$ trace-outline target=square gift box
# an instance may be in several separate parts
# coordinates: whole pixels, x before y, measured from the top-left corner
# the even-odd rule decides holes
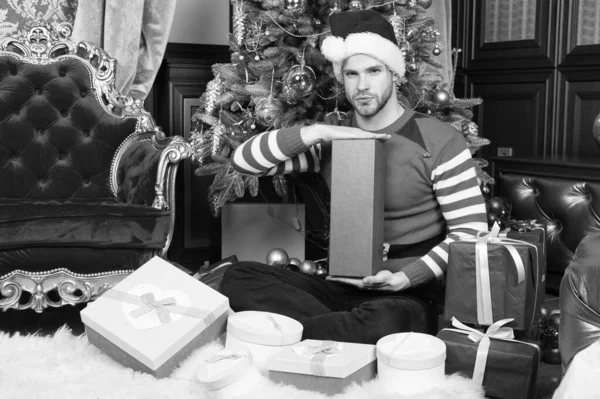
[[[540,354],[540,349],[537,345],[508,338],[493,337],[494,333],[489,333],[487,342],[481,339],[484,334],[480,332],[474,336],[471,329],[454,328],[444,328],[436,336],[446,344],[446,374],[460,373],[481,383],[488,397],[503,399],[525,399],[534,397]],[[477,361],[485,363],[477,366],[483,368],[479,372],[475,372]]]
[[[486,236],[471,240],[462,240],[450,243],[446,287],[444,318],[450,320],[455,317],[463,322],[488,326],[501,319],[513,318],[514,320],[510,326],[518,330],[525,330],[531,327],[539,318],[545,284],[545,267],[541,263],[543,259],[543,245],[494,236]]]
[[[329,341],[305,340],[291,347],[285,348],[268,359],[267,364],[269,371],[269,379],[276,382],[294,386],[299,389],[320,392],[329,395],[341,393],[345,388],[354,382],[359,384],[363,381],[368,381],[376,376],[376,350],[374,345]]]
[[[226,297],[190,276],[161,258],[154,257],[81,311],[81,316],[89,342],[96,346],[121,364],[132,369],[149,373],[159,378],[166,377],[195,349],[216,339],[224,333],[229,310],[229,303]]]

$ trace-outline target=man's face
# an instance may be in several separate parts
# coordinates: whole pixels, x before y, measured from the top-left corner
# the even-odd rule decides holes
[[[347,58],[343,66],[342,71],[346,96],[356,112],[363,117],[371,117],[377,114],[388,102],[394,90],[393,74],[389,70],[386,65],[370,56],[361,54],[358,54]]]

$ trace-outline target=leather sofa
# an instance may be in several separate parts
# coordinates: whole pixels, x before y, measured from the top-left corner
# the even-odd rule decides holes
[[[559,345],[562,366],[565,371],[574,356],[600,338],[600,162],[596,159],[557,157],[541,158],[497,158],[492,160],[492,172],[497,184],[493,195],[506,197],[512,205],[512,217],[516,219],[535,219],[547,227],[547,284],[546,291],[549,297],[559,295],[560,322]]]
[[[171,240],[174,224],[174,185],[178,162],[190,155],[191,147],[180,137],[166,137],[140,102],[114,90],[116,61],[101,49],[89,43],[70,41],[71,26],[62,23],[54,30],[45,26],[36,26],[13,37],[0,37],[0,309],[32,309],[39,312],[50,306],[72,305],[92,300],[154,256],[165,256]]]

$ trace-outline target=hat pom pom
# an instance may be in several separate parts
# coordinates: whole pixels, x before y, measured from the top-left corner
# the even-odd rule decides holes
[[[340,37],[330,36],[325,38],[322,44],[321,49],[322,54],[330,61],[333,63],[340,63],[344,61],[346,57],[346,48],[344,39]]]

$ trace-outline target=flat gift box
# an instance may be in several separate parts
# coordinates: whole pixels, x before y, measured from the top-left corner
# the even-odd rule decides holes
[[[158,378],[166,377],[195,349],[218,338],[224,333],[229,310],[229,303],[227,298],[159,257],[154,257],[82,310],[80,314],[90,343],[96,346],[124,366],[151,374]],[[148,299],[147,293],[153,294],[155,303]],[[134,302],[139,304],[121,300],[124,295]],[[165,319],[165,310],[168,314]]]
[[[510,242],[523,262],[524,270],[524,281],[518,283],[516,265],[507,248],[500,244],[492,243],[487,244],[487,260],[489,267],[493,321],[509,318],[515,319],[509,326],[518,330],[525,330],[529,328],[538,320],[543,299],[545,268],[540,264],[542,245]],[[488,325],[492,323],[480,323],[478,316],[478,311],[476,257],[476,243],[469,241],[458,241],[450,243],[444,312],[444,319],[449,320],[453,317],[465,323]]]
[[[377,369],[375,345],[313,340],[305,340],[291,347],[287,347],[268,359],[267,364],[269,371],[269,379],[275,382],[294,386],[299,389],[319,392],[329,395],[341,393],[344,389],[354,382],[359,384],[363,381],[368,381],[375,377]],[[319,348],[325,352],[319,352]]]
[[[382,269],[383,259],[383,231],[385,184],[385,151],[383,142],[376,140],[334,140],[332,144],[331,177],[331,201],[329,259],[329,276],[362,277],[375,274]]]
[[[535,344],[509,339],[503,339],[491,338],[483,380],[483,386],[487,397],[502,399],[525,399],[534,397],[540,354],[540,348]],[[460,373],[472,379],[479,344],[469,339],[469,332],[457,329],[444,328],[436,336],[446,343],[446,352],[445,369],[447,375]]]

